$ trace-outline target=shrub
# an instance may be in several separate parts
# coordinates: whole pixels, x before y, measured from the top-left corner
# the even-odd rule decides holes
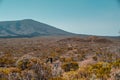
[[[67,62],[69,63],[65,63],[62,65],[62,69],[66,72],[73,70],[77,70],[79,67],[78,63],[76,62]]]
[[[53,76],[50,75],[52,75],[51,71],[51,67],[50,66],[43,63],[42,63],[40,59],[35,57],[29,56],[25,56],[21,58],[16,62],[16,66],[20,69],[22,70],[22,71],[25,75],[30,74],[32,77],[30,69],[31,70],[35,72],[33,73],[36,73],[37,78],[34,80],[47,80]],[[27,76],[25,77],[24,75],[25,79]],[[27,71],[28,70],[30,71]]]
[[[112,63],[112,66],[115,68],[120,68],[120,59],[117,60]]]
[[[24,60],[19,60],[21,61],[17,62],[17,67],[21,69],[22,70],[29,68],[26,66],[29,64],[29,60],[27,59],[22,59]]]
[[[7,74],[9,74],[13,72],[20,72],[20,69],[12,67],[10,68],[0,68],[0,73]]]
[[[9,80],[6,78],[0,78],[0,80]]]
[[[54,78],[48,79],[51,80],[66,80],[61,77],[56,77]]]
[[[10,54],[5,53],[4,55],[0,56],[0,66],[2,67],[13,66],[15,62],[15,61],[12,55]]]
[[[97,59],[97,56],[93,56],[93,58],[92,56],[93,60],[97,61],[98,57]]]
[[[109,63],[101,62],[96,63],[98,64],[91,65],[90,71],[98,77],[98,78],[103,79],[108,79],[106,78],[110,77],[111,65]]]
[[[77,71],[70,71],[63,74],[64,76],[62,77],[66,80],[78,80],[78,76],[77,78],[78,74]]]

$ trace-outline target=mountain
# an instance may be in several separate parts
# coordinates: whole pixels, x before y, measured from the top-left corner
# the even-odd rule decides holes
[[[30,19],[23,19],[25,20],[10,21],[4,21],[0,22],[0,38],[9,38],[24,37],[29,37],[44,36],[51,36],[66,35],[75,35],[72,33],[70,33],[60,29],[54,27],[40,22]]]

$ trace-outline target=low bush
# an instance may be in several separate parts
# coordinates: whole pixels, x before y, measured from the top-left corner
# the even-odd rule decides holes
[[[78,69],[79,67],[78,63],[76,62],[66,62],[68,63],[63,63],[62,68],[65,72],[72,71],[73,69],[73,71]]]

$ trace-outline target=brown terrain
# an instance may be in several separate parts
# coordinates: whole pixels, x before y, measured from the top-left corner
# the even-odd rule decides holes
[[[21,38],[1,39],[0,40],[0,80],[120,80],[120,39],[111,39],[99,37],[91,36],[90,37],[86,37],[82,38],[78,37],[51,37]]]

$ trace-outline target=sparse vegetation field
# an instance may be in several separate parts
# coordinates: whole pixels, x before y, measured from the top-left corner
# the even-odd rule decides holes
[[[22,38],[4,39],[0,39],[0,80],[120,80],[120,40],[118,39],[110,39],[91,36],[93,37],[86,37],[82,38],[78,37],[51,37],[31,38]]]

